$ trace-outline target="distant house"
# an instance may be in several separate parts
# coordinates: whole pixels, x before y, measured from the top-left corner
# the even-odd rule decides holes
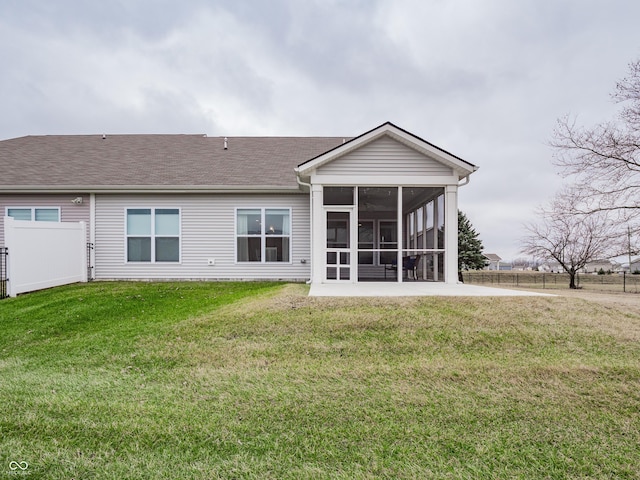
[[[600,271],[609,272],[613,271],[613,263],[609,260],[604,259],[602,260],[595,260],[586,264],[584,268],[582,269],[582,273],[597,273]]]
[[[631,265],[629,265],[628,261],[627,263],[623,263],[620,268],[620,271],[629,273],[640,272],[640,257],[639,257],[637,258],[636,258],[631,261]]]
[[[501,270],[501,264],[502,258],[496,254],[490,253],[486,253],[488,254],[484,254],[484,256],[488,263],[485,269],[488,270],[498,271]]]
[[[554,261],[548,261],[538,266],[538,270],[542,272],[555,273],[560,273],[564,272],[564,270],[560,264],[558,262]]]
[[[620,273],[623,271],[621,263],[615,260],[613,260],[611,261],[612,265],[612,272],[616,273]]]
[[[85,222],[94,279],[262,279],[309,280],[313,283],[350,283],[408,279],[458,283],[458,255],[457,240],[458,190],[478,167],[388,122],[356,137],[208,137],[204,135],[74,135],[32,136],[0,141],[0,210],[4,216],[26,221]],[[3,242],[3,231],[0,227],[0,246]]]

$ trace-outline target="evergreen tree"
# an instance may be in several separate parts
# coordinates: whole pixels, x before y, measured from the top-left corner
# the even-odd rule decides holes
[[[477,270],[482,269],[487,265],[487,261],[482,252],[483,248],[482,242],[479,238],[479,234],[476,232],[471,223],[463,212],[458,211],[458,267],[459,271],[466,270]]]

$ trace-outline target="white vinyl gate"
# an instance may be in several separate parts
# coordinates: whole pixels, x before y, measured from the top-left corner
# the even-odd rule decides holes
[[[87,269],[86,224],[82,222],[51,222],[14,220],[10,217],[4,217],[5,246],[8,250],[7,265],[7,296],[15,296],[21,293],[77,282],[86,282],[88,278]]]

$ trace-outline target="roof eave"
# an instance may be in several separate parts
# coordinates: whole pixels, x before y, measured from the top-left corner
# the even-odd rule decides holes
[[[152,193],[156,194],[161,193],[288,193],[300,193],[300,186],[251,185],[137,185],[27,185],[13,186],[0,186],[0,193],[6,194],[32,193],[75,193],[79,192],[98,193]]]

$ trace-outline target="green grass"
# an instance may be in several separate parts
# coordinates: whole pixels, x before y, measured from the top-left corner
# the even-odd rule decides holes
[[[0,301],[0,478],[17,478],[9,463],[27,461],[29,478],[121,479],[126,478],[347,478],[640,478],[640,316],[575,298],[458,298],[350,299],[306,298],[306,286],[271,283],[95,283],[49,290]]]

